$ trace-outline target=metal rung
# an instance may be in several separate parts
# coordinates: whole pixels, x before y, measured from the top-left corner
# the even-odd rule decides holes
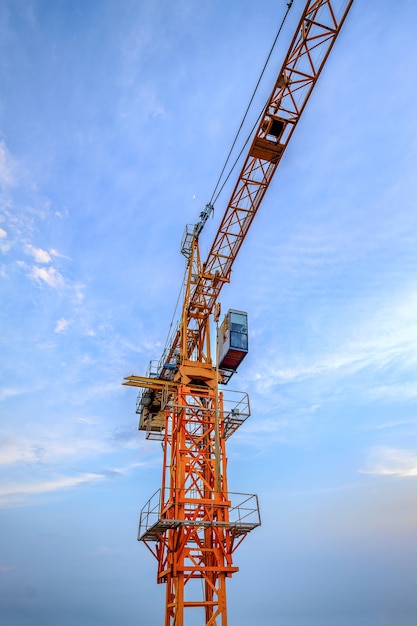
[[[161,535],[168,529],[177,527],[180,523],[176,520],[171,520],[159,519],[154,525],[146,529],[145,532],[138,536],[138,541],[158,541]]]
[[[240,536],[245,534],[246,535],[247,534],[255,528],[259,526],[260,526],[260,522],[256,523],[249,523],[230,525],[230,528],[235,536]]]

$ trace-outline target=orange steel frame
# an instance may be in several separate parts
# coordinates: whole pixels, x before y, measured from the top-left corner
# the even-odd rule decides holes
[[[162,488],[155,523],[148,524],[140,537],[158,560],[157,582],[166,584],[165,626],[185,626],[185,609],[198,610],[204,614],[205,626],[227,626],[226,593],[226,579],[239,569],[233,565],[232,555],[249,530],[260,524],[236,525],[230,518],[231,510],[227,481],[226,439],[223,397],[218,388],[219,377],[210,355],[209,317],[215,307],[222,285],[229,280],[233,263],[342,26],[353,0],[308,0],[289,49],[263,113],[232,195],[206,261],[201,265],[198,247],[198,232],[194,239],[188,263],[188,271],[181,322],[162,358],[158,380],[130,376],[125,384],[158,390],[165,422],[161,436],[163,443],[163,465]]]
[[[194,361],[187,359],[189,346],[198,330],[190,328],[187,309],[192,287],[201,271],[198,243],[196,239],[192,245],[186,285],[181,328],[181,355],[177,379],[179,383],[168,409],[163,446],[164,453],[161,500],[161,518],[169,527],[158,542],[156,553],[158,560],[158,582],[166,582],[166,603],[165,626],[184,626],[184,609],[199,609],[204,611],[204,623],[209,626],[227,626],[226,595],[226,579],[239,569],[232,564],[232,553],[244,536],[230,525],[226,459],[223,398],[218,389],[218,374],[212,365],[210,351],[209,317],[204,315],[207,326],[199,325],[206,330],[196,336],[198,360]],[[188,386],[190,382],[197,383],[197,388]],[[198,320],[201,312],[194,315]],[[202,581],[203,591],[199,587]]]
[[[174,527],[169,529],[158,545],[158,582],[166,582],[166,626],[182,626],[184,622],[184,610],[188,608],[199,608],[204,610],[205,625],[227,625],[226,601],[226,578],[238,569],[232,565],[232,553],[235,546],[235,537],[229,525],[229,507],[226,467],[225,439],[220,425],[220,450],[216,451],[216,398],[213,390],[193,392],[185,385],[181,385],[176,395],[177,405],[172,407],[170,415],[171,429],[166,431],[164,443],[164,471],[162,494],[162,512],[164,517],[173,522]],[[220,473],[217,477],[216,462],[217,454],[220,458]],[[193,583],[202,580],[204,593]]]

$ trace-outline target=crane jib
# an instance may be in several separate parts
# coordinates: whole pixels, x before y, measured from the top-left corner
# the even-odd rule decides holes
[[[197,309],[207,315],[212,312],[224,283],[229,282],[233,264],[289,142],[353,2],[333,2],[329,0],[312,0],[307,3],[299,22],[294,36],[267,103],[228,204],[206,260],[191,292],[187,308],[191,315]],[[169,363],[179,346],[179,330],[173,337],[162,360]],[[336,5],[341,14],[336,17]],[[169,372],[165,369],[163,376],[169,376]]]

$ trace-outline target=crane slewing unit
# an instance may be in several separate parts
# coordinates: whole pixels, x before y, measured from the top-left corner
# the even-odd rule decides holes
[[[147,438],[163,442],[162,486],[148,501],[141,511],[138,539],[146,544],[158,561],[157,582],[166,584],[165,626],[188,626],[185,616],[191,610],[205,626],[227,626],[226,580],[239,569],[233,563],[234,552],[249,532],[261,524],[257,496],[253,494],[233,494],[228,490],[226,441],[251,414],[247,393],[232,391],[225,387],[247,351],[247,320],[244,311],[230,311],[219,329],[219,294],[224,284],[229,282],[232,266],[349,11],[354,0],[309,0],[306,4],[270,96],[263,110],[240,173],[205,262],[200,261],[199,236],[214,207],[209,203],[202,212],[198,224],[186,227],[181,246],[187,265],[180,320],[159,362],[151,362],[146,376],[128,376],[123,384],[140,388],[137,404],[140,430],[145,430]],[[217,356],[213,358],[211,352],[210,317],[213,313],[217,328]]]

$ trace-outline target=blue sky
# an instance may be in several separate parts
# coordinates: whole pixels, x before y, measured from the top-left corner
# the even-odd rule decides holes
[[[161,447],[138,432],[134,390],[120,386],[125,375],[145,373],[149,360],[161,356],[185,267],[179,249],[184,225],[194,222],[209,199],[287,4],[283,1],[111,0],[3,0],[0,7],[0,280],[1,299],[0,434],[0,623],[9,626],[130,626],[163,624],[164,587],[156,585],[156,560],[136,538],[139,510],[160,484]],[[229,487],[236,492],[259,493],[263,523],[235,553],[240,569],[228,586],[229,622],[243,626],[414,626],[417,622],[417,278],[417,181],[417,117],[414,110],[417,93],[416,4],[410,0],[370,2],[356,1],[235,264],[231,284],[222,290],[222,307],[249,311],[250,352],[230,386],[250,393],[252,416],[229,441]],[[255,119],[270,90],[305,2],[295,0],[251,117]],[[201,239],[202,256],[208,252],[231,187],[220,198]]]

